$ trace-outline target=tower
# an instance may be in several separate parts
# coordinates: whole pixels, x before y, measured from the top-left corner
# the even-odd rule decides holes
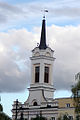
[[[49,47],[47,46],[46,41],[46,21],[44,17],[42,21],[42,26],[40,42],[39,46],[35,47],[32,51],[32,57],[30,57],[31,61],[31,81],[29,91],[29,96],[28,98],[23,104],[17,100],[13,102],[12,116],[12,120],[17,120],[21,119],[22,120],[24,117],[24,120],[34,120],[34,119],[36,116],[40,118],[42,117],[46,119],[44,120],[56,120],[61,116],[66,113],[69,113],[70,115],[69,117],[72,119],[74,119],[75,115],[75,106],[74,108],[72,98],[64,98],[54,99],[53,97],[54,89],[55,91],[53,84],[53,65],[55,58],[53,56],[54,51]],[[78,78],[80,77],[80,73],[78,74],[77,74],[76,78]],[[69,105],[68,107],[65,105]],[[70,105],[71,103],[71,107]]]
[[[21,102],[14,101],[12,112],[13,114],[12,116],[13,120],[16,118],[15,115],[18,118],[20,118],[20,114],[23,113],[23,118],[25,118],[25,120],[30,120],[34,118],[38,115],[41,115],[49,120],[52,119],[52,120],[56,120],[58,115],[58,104],[57,100],[53,99],[54,89],[55,91],[53,84],[53,65],[55,58],[53,56],[54,51],[49,47],[47,46],[46,41],[46,21],[44,16],[42,22],[42,26],[40,42],[39,46],[35,47],[32,51],[32,57],[30,57],[31,61],[31,81],[29,89],[29,96],[27,100],[26,100],[23,105]],[[18,113],[17,111],[18,109]],[[23,109],[20,109],[21,108]]]
[[[46,106],[44,105],[48,104],[48,101],[50,104],[50,100],[52,103],[54,90],[53,83],[53,63],[55,59],[53,56],[54,51],[49,47],[46,44],[46,21],[44,17],[42,21],[42,26],[41,35],[40,42],[39,46],[35,47],[32,51],[32,57],[30,58],[31,60],[31,82],[29,90],[29,97],[27,101],[26,101],[28,104],[28,106]]]

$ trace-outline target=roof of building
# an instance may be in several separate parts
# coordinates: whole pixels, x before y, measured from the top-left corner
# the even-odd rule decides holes
[[[46,29],[45,22],[45,18],[43,18],[42,23],[41,38],[40,41],[39,49],[46,49],[47,48],[46,41]]]

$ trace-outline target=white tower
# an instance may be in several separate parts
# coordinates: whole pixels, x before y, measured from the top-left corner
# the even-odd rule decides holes
[[[31,82],[29,90],[29,97],[27,101],[25,102],[27,102],[29,106],[44,106],[49,103],[53,101],[53,95],[54,91],[53,82],[53,63],[55,59],[53,56],[53,53],[54,51],[46,45],[46,33],[45,18],[43,18],[42,23],[42,28],[41,35],[40,44],[39,46],[34,48],[32,51],[32,57],[30,58],[31,60]]]
[[[19,103],[21,102],[14,101],[12,112],[13,114],[12,116],[13,120],[17,117],[18,118],[20,118],[20,114],[24,116],[22,117],[26,119],[24,120],[31,120],[31,119],[36,117],[37,115],[41,115],[49,120],[57,120],[58,114],[58,101],[54,99],[53,100],[54,89],[55,91],[53,84],[53,63],[55,59],[53,56],[54,51],[46,45],[46,33],[45,18],[43,18],[42,23],[42,29],[41,34],[40,45],[36,47],[32,50],[32,57],[30,58],[31,60],[31,81],[29,91],[29,96],[27,100],[27,101],[24,102],[24,104]],[[21,108],[23,109],[20,109]],[[24,114],[21,114],[22,113]]]

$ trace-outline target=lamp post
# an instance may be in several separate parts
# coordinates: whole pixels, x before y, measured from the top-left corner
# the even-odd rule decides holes
[[[17,120],[17,111],[18,103],[18,99],[16,99],[16,111],[15,120]]]
[[[21,112],[21,115],[20,120],[23,120],[23,111],[21,111],[23,109],[21,105],[21,107],[18,107],[18,99],[16,99],[16,111],[15,120],[17,120],[17,115],[20,110]]]
[[[21,112],[21,116],[20,120],[23,120],[23,112]]]

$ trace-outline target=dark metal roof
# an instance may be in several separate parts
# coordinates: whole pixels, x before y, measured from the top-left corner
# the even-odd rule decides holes
[[[47,48],[46,41],[46,30],[45,23],[45,19],[42,20],[42,24],[41,37],[40,42],[39,49],[46,49]]]

